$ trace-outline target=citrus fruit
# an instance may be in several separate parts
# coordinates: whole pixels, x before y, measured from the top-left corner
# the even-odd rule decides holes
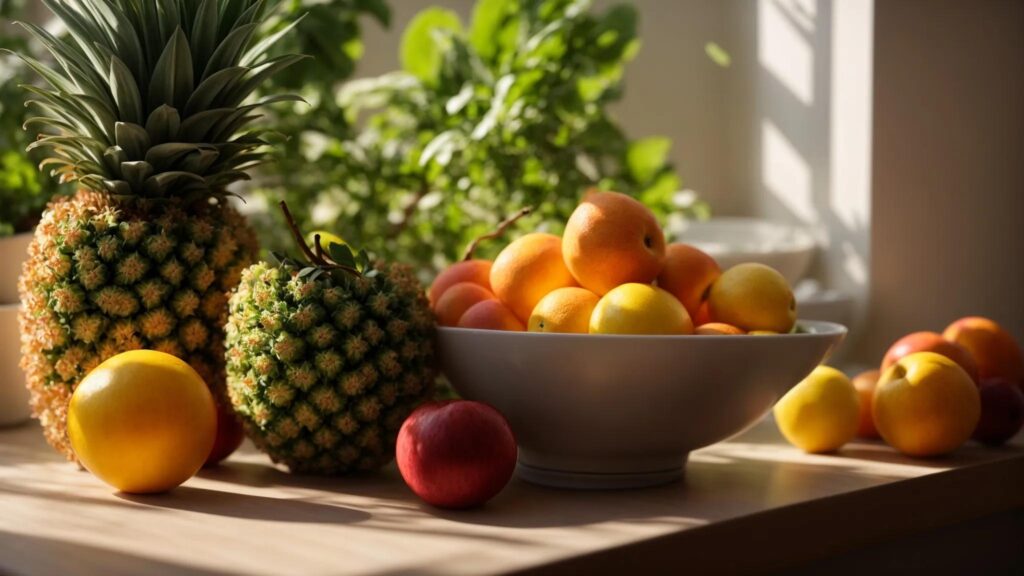
[[[854,437],[857,431],[859,420],[859,400],[856,390],[848,377],[835,368],[820,366],[788,392],[774,407],[774,416],[780,431],[790,443],[809,453],[823,453],[837,450]]]
[[[932,352],[919,352],[903,357],[883,372],[874,392],[872,413],[876,429],[884,440],[899,451],[912,456],[936,456],[952,451],[969,439],[980,419],[981,403],[977,387],[970,377],[957,363],[945,356]]]
[[[457,327],[466,328],[511,331],[525,331],[526,328],[522,321],[518,319],[512,311],[499,301],[495,299],[489,299],[477,303],[470,307],[461,317]]]
[[[710,314],[715,321],[730,324],[746,331],[768,331],[787,334],[794,326],[796,319],[796,301],[789,284],[781,274],[772,268],[758,263],[746,263],[734,266],[726,271],[715,281],[710,290],[708,300]]]
[[[664,235],[653,213],[636,199],[617,192],[589,192],[570,217],[563,235],[563,249],[566,265],[580,285],[599,295],[605,294],[615,287],[627,283],[649,283],[655,280],[663,267],[666,249]]]
[[[567,287],[555,290],[542,298],[535,307],[529,319],[528,330],[532,332],[573,333],[588,333],[591,315],[599,300],[598,296],[585,288],[575,287]]]
[[[647,284],[627,283],[612,289],[599,300],[591,316],[588,332],[599,334],[689,334],[693,332],[692,322],[686,310],[678,300],[665,290]]]
[[[435,316],[439,325],[451,327],[457,326],[464,313],[477,303],[487,300],[495,299],[494,294],[484,287],[472,282],[460,282],[445,290],[434,307]]]
[[[473,259],[459,262],[453,264],[440,273],[431,285],[428,291],[428,298],[432,309],[446,290],[456,284],[463,282],[469,282],[477,284],[491,291],[489,278],[492,262],[488,260]]]
[[[146,350],[136,350],[117,355],[100,364],[85,377],[72,395],[68,410],[68,435],[75,453],[83,466],[106,483],[126,493],[151,493],[167,491],[187,480],[199,470],[211,453],[217,432],[217,416],[213,398],[205,382],[187,363],[169,354]]]
[[[501,251],[491,268],[490,283],[495,295],[523,321],[527,322],[534,308],[541,298],[555,289],[577,285],[567,268],[562,255],[562,239],[551,234],[539,233],[531,233],[518,238]]]
[[[657,279],[657,285],[674,295],[686,308],[692,317],[696,317],[713,283],[721,274],[719,266],[711,256],[695,247],[680,243],[668,244],[664,267]]]

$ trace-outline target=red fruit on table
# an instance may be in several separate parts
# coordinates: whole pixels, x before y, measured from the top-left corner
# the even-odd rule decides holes
[[[457,400],[425,404],[413,412],[404,423],[397,438],[396,459],[401,475],[409,487],[426,502],[437,507],[460,509],[481,505],[499,493],[509,481],[514,471],[517,459],[517,448],[513,434],[505,418],[490,405],[472,401]]]
[[[244,429],[230,407],[226,407],[218,401],[217,406],[217,432],[213,447],[203,467],[215,466],[233,453],[240,446],[244,439]]]
[[[970,351],[977,364],[979,379],[1004,378],[1019,382],[1024,381],[1024,354],[1013,336],[996,322],[990,319],[981,317],[965,317],[952,323],[943,331],[943,337],[959,344]]]
[[[967,348],[955,342],[948,340],[938,333],[927,331],[922,331],[909,334],[896,341],[888,350],[881,365],[881,372],[885,370],[902,358],[916,352],[933,352],[943,355],[957,363],[965,370],[976,384],[979,380],[978,366],[972,354]]]
[[[991,445],[1001,445],[1016,434],[1024,424],[1024,396],[1017,384],[1009,380],[998,378],[982,380],[979,389],[981,400],[981,416],[972,438],[980,442]]]

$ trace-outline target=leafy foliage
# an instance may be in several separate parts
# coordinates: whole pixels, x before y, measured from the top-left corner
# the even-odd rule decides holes
[[[42,158],[39,153],[28,154],[25,149],[36,138],[37,132],[26,132],[21,128],[28,116],[24,105],[26,94],[20,85],[30,83],[31,71],[15,57],[0,53],[0,236],[27,231],[34,225],[50,197],[66,190],[51,179],[41,174],[35,167]],[[0,22],[19,17],[23,6],[22,1],[0,0]],[[30,46],[23,38],[7,35],[0,35],[0,49],[23,52],[29,50]]]
[[[454,12],[434,7],[417,14],[404,33],[400,54],[403,71],[351,82],[339,92],[336,103],[344,113],[343,127],[361,126],[348,137],[336,128],[304,130],[294,142],[310,165],[290,172],[281,184],[302,226],[335,228],[348,242],[376,247],[384,257],[436,268],[456,258],[463,246],[514,210],[531,204],[537,211],[519,224],[523,228],[557,231],[590,186],[617,190],[636,195],[660,215],[682,208],[692,213],[704,208],[699,204],[679,208],[672,203],[681,181],[666,160],[671,143],[662,137],[631,142],[605,110],[620,97],[624,67],[638,53],[637,14],[631,6],[619,5],[597,14],[586,0],[479,0],[467,29]],[[275,186],[266,192],[272,196],[283,190]]]

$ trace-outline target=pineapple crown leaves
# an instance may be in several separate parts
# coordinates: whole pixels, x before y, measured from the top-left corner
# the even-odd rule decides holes
[[[357,277],[374,278],[379,272],[373,268],[369,255],[364,249],[354,253],[348,244],[329,243],[326,250],[322,246],[320,234],[315,234],[313,247],[308,246],[285,202],[281,200],[280,205],[287,224],[305,260],[299,260],[274,252],[270,253],[281,266],[288,270],[298,278],[308,278],[315,280],[325,273],[331,273],[339,282],[347,275]]]
[[[48,131],[29,147],[50,149],[50,155],[39,167],[53,166],[52,174],[90,189],[122,197],[162,198],[223,196],[229,183],[249,179],[246,171],[264,161],[264,131],[246,128],[261,116],[257,110],[272,103],[303,100],[295,95],[281,94],[248,104],[246,99],[272,75],[304,58],[300,55],[270,56],[267,51],[299,22],[261,38],[260,25],[280,0],[156,0],[42,0],[67,26],[68,36],[60,39],[37,25],[21,23],[49,51],[57,65],[54,69],[26,54],[17,55],[45,81],[46,87],[24,86],[32,96],[26,104],[42,113],[25,123]]]

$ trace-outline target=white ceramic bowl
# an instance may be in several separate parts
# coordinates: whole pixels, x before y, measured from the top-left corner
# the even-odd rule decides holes
[[[462,397],[492,404],[508,418],[519,445],[519,475],[528,481],[557,487],[598,489],[649,486],[679,479],[689,452],[728,438],[752,426],[772,408],[776,400],[813,370],[843,338],[847,329],[837,324],[807,321],[799,323],[809,333],[769,336],[637,336],[552,334],[445,328],[438,329],[438,350],[443,371]]]
[[[29,395],[24,374],[19,365],[20,357],[20,339],[17,316],[20,305],[0,305],[0,427],[13,426],[27,421],[30,416]]]
[[[670,227],[669,233],[673,240],[694,245],[714,257],[723,270],[740,263],[751,262],[763,263],[776,269],[792,284],[796,284],[806,273],[817,247],[817,242],[807,229],[751,218],[725,217],[701,221],[683,221]]]

